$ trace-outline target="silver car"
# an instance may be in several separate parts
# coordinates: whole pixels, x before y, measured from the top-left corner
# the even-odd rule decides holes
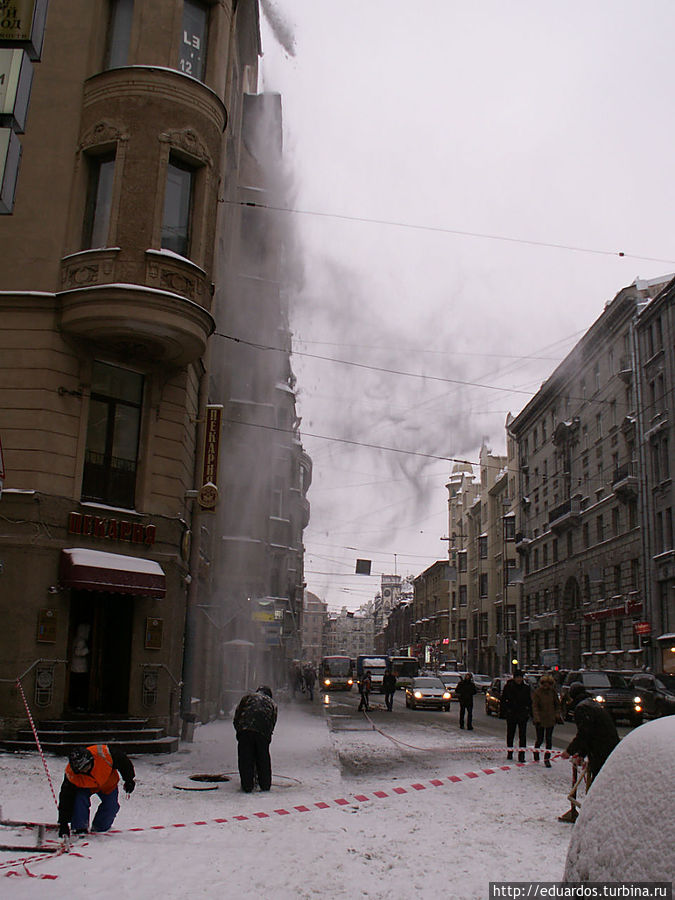
[[[406,707],[414,709],[424,707],[448,710],[450,709],[451,694],[449,690],[440,678],[433,676],[421,676],[413,679],[413,683],[405,688]]]

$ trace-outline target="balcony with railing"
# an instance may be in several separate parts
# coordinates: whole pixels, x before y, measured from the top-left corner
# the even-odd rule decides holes
[[[560,533],[577,526],[580,522],[581,514],[581,509],[580,498],[574,497],[568,499],[549,511],[549,528],[556,533]]]
[[[625,502],[629,502],[637,497],[639,489],[637,471],[637,462],[633,460],[618,467],[614,470],[612,481],[612,488],[615,495],[621,500]]]

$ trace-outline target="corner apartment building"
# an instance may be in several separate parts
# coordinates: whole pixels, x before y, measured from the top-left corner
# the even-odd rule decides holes
[[[645,503],[645,442],[641,424],[644,407],[641,384],[636,375],[638,345],[635,338],[640,314],[665,285],[663,278],[648,282],[639,281],[621,290],[524,409],[509,423],[509,432],[517,445],[519,496],[516,545],[522,556],[523,584],[520,630],[520,657],[522,663],[626,669],[645,665],[648,655],[640,639],[639,623],[652,621],[651,591],[645,560],[651,559],[648,545],[652,531]],[[663,466],[668,457],[655,431],[654,442]],[[663,388],[654,380],[661,397],[666,398],[665,371]],[[661,492],[654,514],[663,509]],[[646,379],[654,369],[648,365]]]
[[[414,591],[411,614],[410,633],[410,642],[412,649],[412,655],[416,656],[424,663],[435,667],[440,663],[446,654],[448,646],[447,640],[449,633],[449,565],[445,559],[434,563],[413,580]]]
[[[448,528],[450,576],[456,580],[450,582],[450,597],[449,636],[448,655],[460,664],[464,664],[467,658],[468,647],[469,607],[469,592],[470,580],[468,567],[469,527],[468,513],[479,496],[479,485],[475,480],[472,465],[456,463],[446,485],[448,492]]]
[[[366,607],[354,612],[343,608],[338,615],[329,615],[326,623],[325,642],[325,655],[345,655],[355,659],[358,655],[373,653],[375,649],[375,641],[374,618],[373,609]]]
[[[208,616],[209,599],[195,592],[210,562],[201,552],[204,515],[215,496],[211,483],[203,493],[204,424],[207,401],[223,397],[209,382],[209,344],[221,307],[223,261],[228,255],[224,191],[238,191],[238,128],[245,94],[256,92],[259,45],[258,2],[243,0],[70,0],[49,4],[43,55],[35,74],[13,214],[0,217],[3,261],[0,265],[0,425],[6,468],[2,505],[0,605],[5,627],[0,642],[0,720],[3,734],[11,734],[26,717],[14,680],[27,671],[24,686],[39,718],[63,719],[78,715],[140,717],[177,735],[186,615]],[[84,634],[87,649],[84,678],[74,678],[74,648]]]
[[[305,590],[302,624],[302,642],[301,659],[318,666],[323,655],[325,626],[327,618],[327,604],[311,592]]]

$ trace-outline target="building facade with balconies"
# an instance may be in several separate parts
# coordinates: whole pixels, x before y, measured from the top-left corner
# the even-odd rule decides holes
[[[643,402],[636,380],[635,326],[640,313],[665,284],[663,278],[648,282],[638,281],[620,291],[524,409],[507,426],[518,448],[518,502],[515,544],[522,558],[523,585],[519,653],[520,664],[626,669],[639,667],[646,659],[635,625],[650,614],[650,596],[644,564],[648,531],[641,487],[641,461],[640,412]]]
[[[448,658],[456,660],[457,664],[464,664],[467,657],[469,613],[469,592],[470,580],[468,560],[469,548],[469,524],[468,513],[479,496],[479,484],[475,479],[471,464],[455,463],[446,487],[448,491],[448,531],[450,574],[450,601]]]
[[[24,684],[40,718],[58,719],[78,714],[142,717],[177,734],[188,588],[198,580],[194,520],[201,473],[204,410],[209,396],[207,344],[215,329],[214,293],[219,277],[219,190],[233,173],[223,171],[230,113],[256,85],[260,47],[257,3],[252,0],[73,0],[50,3],[42,62],[36,70],[13,214],[0,218],[3,259],[0,265],[0,424],[6,467],[2,512],[0,597],[5,628],[0,643],[0,722],[8,734],[26,717],[12,680],[30,668]],[[84,647],[81,663],[73,665],[78,647]]]

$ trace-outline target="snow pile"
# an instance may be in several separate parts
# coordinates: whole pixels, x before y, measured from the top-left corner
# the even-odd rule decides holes
[[[665,717],[641,726],[624,737],[602,768],[582,806],[579,818],[575,824],[568,852],[564,877],[566,881],[671,881],[674,872],[675,818],[672,813],[675,806],[675,717]]]

